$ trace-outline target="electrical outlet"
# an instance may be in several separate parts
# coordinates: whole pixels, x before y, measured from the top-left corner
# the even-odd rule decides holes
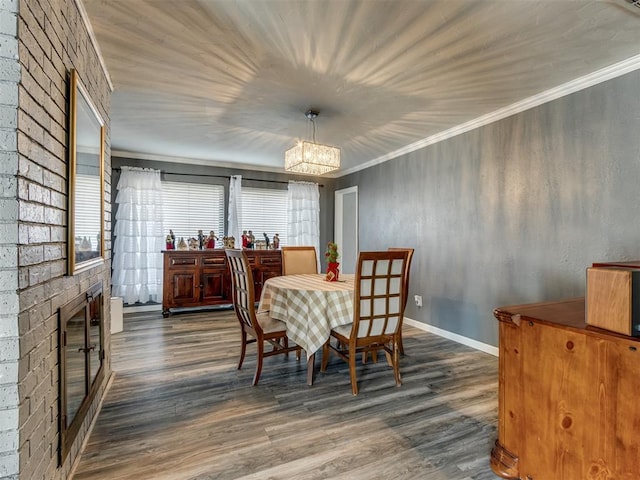
[[[416,306],[421,307],[422,307],[422,296],[420,295],[415,295],[414,297]]]

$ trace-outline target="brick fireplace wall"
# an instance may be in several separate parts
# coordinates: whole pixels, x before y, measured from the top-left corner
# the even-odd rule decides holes
[[[104,264],[72,276],[67,275],[68,95],[68,72],[74,67],[106,124],[105,175],[105,198],[110,200],[110,180],[109,119],[111,90],[108,78],[83,18],[83,5],[71,0],[0,0],[1,19],[0,28],[0,135],[2,146],[0,155],[0,336],[0,478],[52,480],[67,479],[102,399],[110,374],[109,301],[105,301],[105,324],[106,375],[68,457],[62,466],[58,465],[59,433],[58,423],[59,413],[58,308],[99,280],[103,282],[105,300],[110,298],[110,241],[105,242],[106,256]],[[105,239],[110,239],[110,204],[105,204]]]
[[[0,4],[0,91],[0,276],[1,280],[0,285],[0,478],[15,478],[19,463],[17,449],[19,439],[18,430],[19,403],[17,386],[18,382],[19,348],[18,319],[18,276],[17,253],[18,233],[17,220],[18,216],[17,185],[16,175],[18,162],[17,145],[17,119],[19,68],[16,60],[18,51],[17,32],[17,0],[13,2],[4,2]]]

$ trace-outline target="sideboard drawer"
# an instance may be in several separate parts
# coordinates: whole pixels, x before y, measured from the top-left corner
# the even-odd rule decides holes
[[[217,256],[213,257],[209,256],[205,256],[201,258],[201,263],[203,267],[226,267],[226,256]]]
[[[181,256],[179,257],[172,257],[169,262],[170,267],[196,266],[198,262],[196,256]]]
[[[260,263],[263,265],[271,265],[269,266],[277,265],[281,265],[282,261],[281,257],[279,256],[261,256],[260,258],[259,256]]]

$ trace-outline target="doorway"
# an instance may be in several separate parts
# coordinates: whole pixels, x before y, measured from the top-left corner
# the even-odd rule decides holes
[[[358,255],[358,187],[354,186],[344,189],[335,191],[335,210],[334,225],[335,241],[338,245],[340,250],[340,273],[351,274],[355,273],[356,266]]]

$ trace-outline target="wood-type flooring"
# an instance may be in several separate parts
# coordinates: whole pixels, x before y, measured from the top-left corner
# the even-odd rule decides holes
[[[295,355],[266,358],[258,387],[251,386],[255,365],[255,346],[250,344],[242,370],[237,369],[241,331],[232,310],[179,314],[163,319],[160,312],[125,314],[124,331],[112,336],[112,365],[116,375],[72,480],[224,480],[281,479],[291,480],[348,479],[495,480],[489,465],[489,453],[496,436],[497,412],[498,358],[408,326],[404,331],[405,356],[401,357],[402,387],[395,387],[393,372],[382,355],[377,363],[358,364],[359,396],[352,396],[347,363],[332,355],[326,374],[317,373],[313,387],[306,386],[306,361],[296,362]]]

